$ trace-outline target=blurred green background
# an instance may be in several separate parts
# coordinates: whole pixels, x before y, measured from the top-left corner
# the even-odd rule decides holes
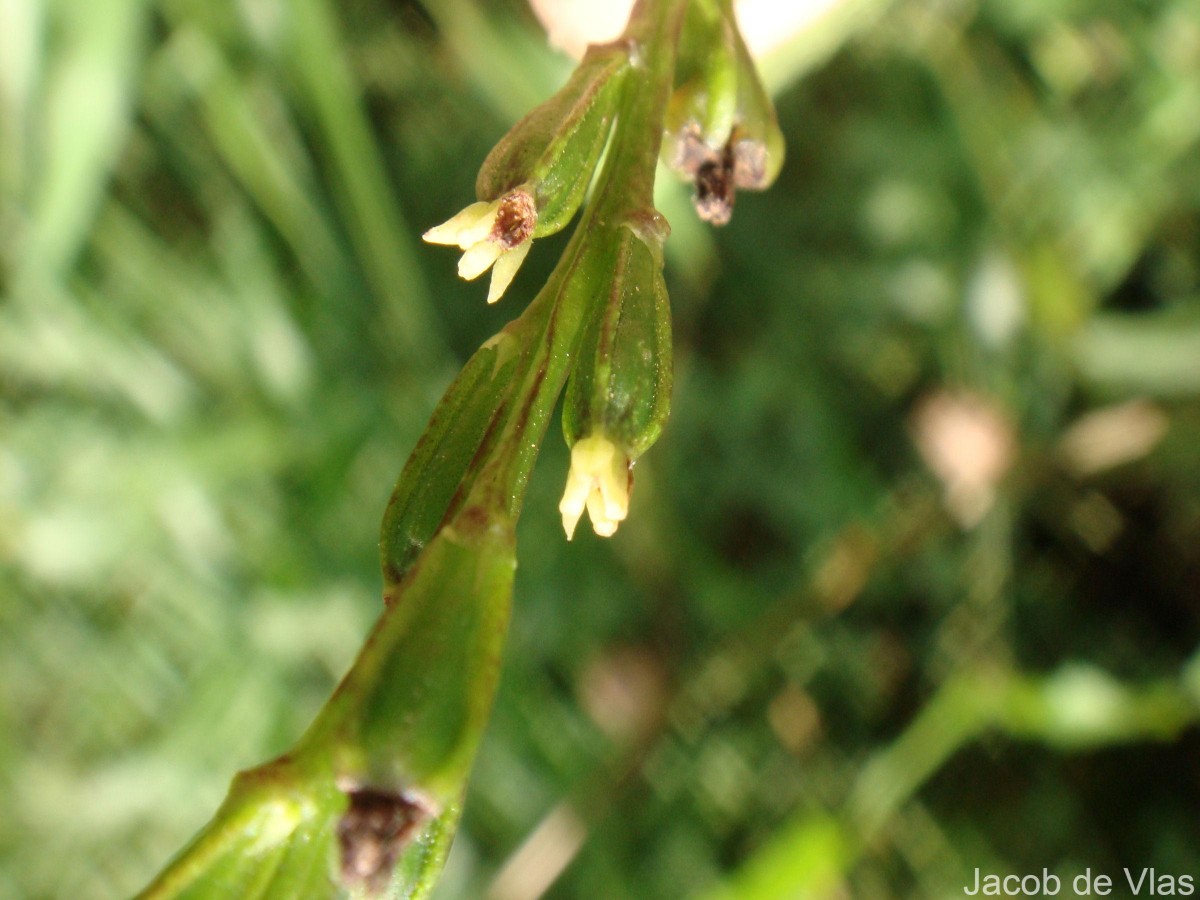
[[[1121,866],[1200,876],[1200,43],[1200,7],[1192,0],[850,0],[767,58],[790,156],[773,191],[741,197],[731,226],[715,233],[696,221],[681,185],[663,185],[678,358],[674,418],[640,466],[630,519],[613,540],[563,540],[556,508],[568,457],[552,428],[521,521],[515,611],[500,693],[439,899],[952,897],[984,871],[1121,874]],[[378,611],[377,526],[395,476],[456,367],[534,294],[565,241],[541,241],[502,304],[485,308],[483,286],[456,281],[452,252],[419,245],[419,233],[471,201],[475,170],[492,143],[569,72],[522,3],[455,0],[0,0],[0,897],[88,899],[132,893],[213,813],[233,773],[282,751],[298,736],[346,667]]]

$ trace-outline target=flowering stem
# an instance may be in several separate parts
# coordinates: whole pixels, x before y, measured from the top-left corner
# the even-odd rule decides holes
[[[419,637],[438,634],[436,653],[447,654],[454,638],[462,642],[463,666],[495,667],[496,660],[472,661],[471,648],[490,658],[500,649],[493,636],[504,633],[513,558],[513,530],[537,453],[555,403],[568,375],[582,331],[608,298],[595,286],[606,284],[630,231],[639,238],[652,211],[653,182],[661,136],[661,122],[672,85],[675,44],[686,0],[641,0],[624,39],[639,60],[626,85],[622,116],[595,194],[597,201],[588,209],[551,278],[524,313],[501,334],[495,347],[496,363],[501,365],[508,346],[518,355],[507,393],[495,410],[433,540],[402,579],[404,598],[385,613],[358,661],[308,736],[306,746],[322,745],[326,734],[343,733],[370,745],[352,749],[363,756],[351,763],[365,777],[424,777],[447,768],[443,755],[461,752],[469,759],[474,747],[459,748],[452,733],[429,759],[407,760],[405,771],[390,774],[378,760],[395,757],[397,744],[429,746],[427,738],[399,732],[395,717],[415,682],[437,666]],[[475,594],[495,598],[487,610],[459,609],[458,596]],[[464,553],[486,561],[469,566],[470,578],[486,583],[454,585],[467,563]],[[486,715],[495,673],[487,690],[475,689],[487,701],[465,716],[477,719]],[[421,607],[425,590],[449,596]],[[378,714],[362,705],[367,696],[380,698]],[[425,615],[429,621],[414,629],[414,618]],[[478,631],[494,638],[479,646]],[[452,770],[446,778],[451,784],[460,773]]]
[[[639,0],[623,38],[637,62],[623,88],[625,94],[606,163],[594,189],[593,198],[550,280],[515,324],[515,332],[533,332],[523,344],[528,355],[521,370],[513,407],[504,411],[505,425],[485,463],[470,498],[485,505],[503,508],[515,519],[519,514],[525,490],[547,422],[572,366],[582,331],[609,298],[595,286],[608,284],[617,265],[626,228],[641,239],[662,239],[654,227],[653,186],[662,135],[661,125],[672,86],[676,40],[687,0]]]
[[[660,264],[665,225],[653,208],[653,188],[665,112],[673,86],[678,37],[688,0],[639,0],[621,41],[630,60],[609,152],[584,215],[550,279],[522,315],[476,353],[447,392],[403,472],[385,517],[381,536],[385,609],[346,677],[291,754],[238,777],[216,818],[146,892],[147,897],[169,897],[204,889],[235,890],[226,866],[268,853],[280,860],[302,841],[319,874],[336,818],[344,881],[378,892],[396,869],[409,897],[425,896],[457,819],[459,799],[494,697],[510,605],[515,556],[515,525],[547,423],[574,364],[584,331],[616,297],[613,276],[641,241]],[[260,896],[269,879],[243,895]]]

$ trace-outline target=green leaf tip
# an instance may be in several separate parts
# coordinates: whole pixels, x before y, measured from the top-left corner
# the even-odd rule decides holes
[[[486,302],[497,302],[511,283],[529,251],[533,240],[553,234],[565,227],[580,207],[612,130],[625,73],[630,65],[630,43],[622,41],[591,48],[564,87],[514,125],[491,151],[480,168],[475,188],[478,199],[446,222],[428,230],[423,237],[430,243],[456,245],[465,251],[457,268],[461,278],[472,280],[491,267],[493,272]]]
[[[581,205],[615,120],[624,78],[630,64],[630,45],[626,40],[591,47],[564,87],[514,125],[487,156],[477,176],[476,193],[479,200],[492,200],[522,185],[528,185],[536,201],[537,215],[535,238],[550,235],[564,228]]]

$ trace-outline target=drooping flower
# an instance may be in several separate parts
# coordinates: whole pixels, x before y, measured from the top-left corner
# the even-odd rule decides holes
[[[464,252],[458,264],[458,275],[466,280],[473,280],[492,267],[492,275],[487,300],[489,304],[496,302],[511,283],[529,250],[537,220],[537,210],[533,195],[524,187],[518,187],[491,202],[481,201],[471,204],[447,221],[425,232],[422,238],[429,243],[459,246]]]
[[[568,540],[572,539],[578,522],[586,508],[595,534],[605,537],[612,536],[627,515],[631,483],[630,462],[628,456],[608,439],[600,435],[593,435],[576,442],[571,449],[571,464],[564,493],[559,508]]]
[[[630,214],[619,230],[613,281],[602,288],[605,304],[582,335],[563,401],[563,432],[571,453],[571,465],[559,510],[569,541],[585,508],[597,535],[610,537],[626,517],[633,483],[632,465],[657,440],[669,413],[672,374],[669,305],[662,273],[662,244],[668,229],[665,219],[652,209]]]

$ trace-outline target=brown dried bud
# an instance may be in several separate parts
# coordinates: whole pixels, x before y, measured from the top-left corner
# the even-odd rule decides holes
[[[527,190],[517,189],[506,194],[501,200],[489,238],[500,244],[506,249],[514,248],[531,238],[537,223],[537,212],[534,198]]]

